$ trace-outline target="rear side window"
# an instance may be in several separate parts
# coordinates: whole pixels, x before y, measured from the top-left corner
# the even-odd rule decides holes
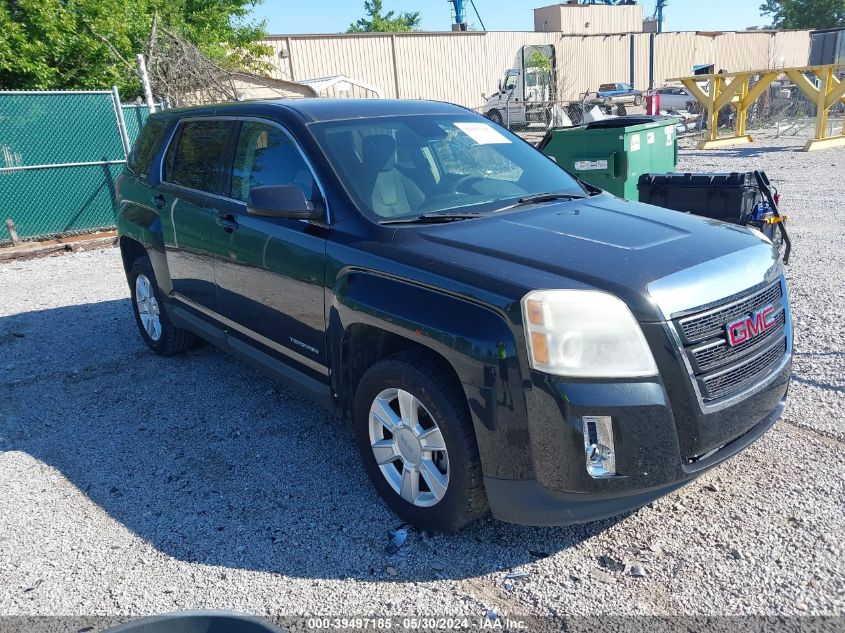
[[[229,143],[235,124],[230,121],[190,121],[183,123],[176,142],[170,148],[165,164],[165,181],[181,186],[218,195],[227,195],[228,183]]]
[[[605,92],[612,91],[616,90],[616,85],[614,84],[602,84],[599,88],[599,92]]]
[[[260,186],[296,184],[303,190],[307,199],[311,201],[320,200],[320,193],[313,175],[297,148],[286,134],[276,127],[268,124],[253,122],[244,122],[241,127],[234,160],[231,183],[231,197],[246,202],[251,188]]]
[[[151,163],[159,144],[159,140],[165,125],[164,121],[160,119],[152,119],[147,121],[129,156],[127,164],[129,170],[140,177],[147,177],[149,173]]]

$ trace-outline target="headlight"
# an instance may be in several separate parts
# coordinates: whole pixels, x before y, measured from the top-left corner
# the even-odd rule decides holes
[[[530,292],[522,300],[523,319],[532,367],[539,371],[560,376],[602,378],[618,378],[652,376],[657,374],[656,365],[641,329],[628,308],[619,298],[605,292],[586,290],[543,290]]]

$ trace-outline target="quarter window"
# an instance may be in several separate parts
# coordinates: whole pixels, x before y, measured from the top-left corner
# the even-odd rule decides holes
[[[183,124],[176,148],[169,151],[165,164],[165,180],[181,186],[218,195],[226,195],[228,186],[226,175],[229,143],[234,126],[232,121],[188,121]]]
[[[319,190],[313,175],[297,148],[286,134],[275,126],[254,122],[244,122],[241,127],[234,160],[231,183],[231,197],[246,202],[251,188],[270,185],[297,185],[304,191],[306,199],[314,202],[320,199]]]
[[[128,167],[132,172],[141,177],[145,177],[149,174],[149,169],[152,158],[158,145],[159,138],[164,127],[164,121],[161,119],[154,119],[147,121],[144,127],[130,154],[128,161]]]

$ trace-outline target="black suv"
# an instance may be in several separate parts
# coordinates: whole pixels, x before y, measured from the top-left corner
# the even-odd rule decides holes
[[[118,221],[121,251],[141,336],[154,351],[166,355],[187,349],[198,335],[351,420],[367,473],[386,502],[404,519],[429,530],[456,529],[489,509],[501,520],[530,524],[564,524],[593,520],[635,508],[678,487],[747,446],[773,424],[783,409],[790,374],[791,325],[781,261],[770,243],[749,229],[615,198],[583,184],[518,137],[466,109],[447,104],[415,101],[298,100],[242,103],[161,112],[150,117],[118,183]]]

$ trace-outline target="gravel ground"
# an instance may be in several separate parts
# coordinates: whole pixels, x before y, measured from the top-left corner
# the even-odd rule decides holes
[[[796,334],[794,380],[785,419],[750,449],[675,493],[623,518],[568,528],[526,528],[483,519],[455,535],[410,534],[398,553],[390,553],[388,532],[399,523],[374,494],[360,464],[346,425],[209,346],[169,359],[149,353],[135,329],[118,252],[110,248],[0,266],[0,615],[141,615],[179,609],[217,607],[272,616],[314,614],[447,614],[558,617],[575,614],[845,615],[845,321],[843,314],[845,255],[842,202],[845,197],[845,149],[801,153],[802,140],[766,138],[752,147],[704,152],[683,148],[679,171],[739,171],[763,167],[782,192],[794,242],[794,258],[788,269]],[[633,576],[633,565],[640,565],[645,577]]]

